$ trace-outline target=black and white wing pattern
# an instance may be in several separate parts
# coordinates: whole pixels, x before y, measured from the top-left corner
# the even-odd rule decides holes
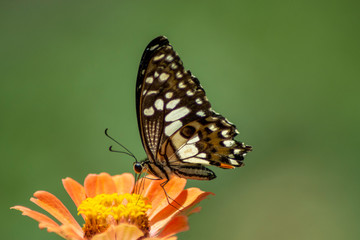
[[[228,169],[242,166],[244,157],[247,152],[251,151],[251,147],[233,139],[238,133],[236,127],[221,115],[212,110],[211,106],[199,81],[191,72],[185,70],[182,62],[166,37],[160,36],[151,41],[145,49],[140,63],[136,85],[136,104],[138,125],[143,145],[148,157],[149,158],[142,163],[148,172],[162,179],[169,179],[173,174],[187,179],[210,180],[216,177],[214,172],[204,166],[211,165]]]

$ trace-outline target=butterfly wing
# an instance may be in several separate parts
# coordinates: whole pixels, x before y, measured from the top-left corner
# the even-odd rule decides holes
[[[149,43],[144,52],[139,68],[136,89],[136,99],[138,122],[139,129],[143,145],[151,163],[161,168],[161,171],[167,173],[172,172],[182,177],[198,179],[211,179],[216,176],[212,171],[204,167],[204,165],[213,165],[225,168],[241,167],[244,154],[252,148],[232,139],[237,135],[236,127],[222,116],[214,112],[197,78],[184,69],[182,62],[165,37],[158,37]],[[158,172],[157,176],[164,178],[162,174]]]
[[[148,155],[152,159],[156,159],[157,154],[160,147],[170,136],[187,123],[199,118],[199,114],[204,115],[209,114],[210,104],[205,100],[202,106],[195,104],[195,99],[199,97],[198,101],[205,96],[204,90],[200,86],[196,78],[192,78],[190,72],[185,71],[182,62],[165,37],[158,37],[151,42],[145,49],[139,68],[136,89],[136,99],[138,122],[139,129],[144,147]]]

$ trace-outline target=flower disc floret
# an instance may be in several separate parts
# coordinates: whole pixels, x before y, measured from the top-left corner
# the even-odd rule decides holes
[[[149,229],[149,224],[147,214],[146,215],[147,210],[151,208],[151,205],[146,203],[144,198],[140,195],[136,194],[119,194],[116,193],[112,194],[101,194],[97,195],[93,198],[88,198],[81,203],[78,208],[78,214],[82,214],[85,215],[85,223],[83,228],[85,236],[89,238],[94,235],[104,231],[112,224],[118,224],[124,222],[137,225],[144,233],[148,233]]]

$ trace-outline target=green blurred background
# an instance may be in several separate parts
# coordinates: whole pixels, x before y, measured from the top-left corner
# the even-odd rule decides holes
[[[75,207],[61,185],[61,179],[69,176],[81,182],[88,173],[108,172],[114,174],[132,171],[132,159],[126,156],[107,152],[107,147],[113,143],[104,136],[104,129],[109,128],[111,134],[129,148],[141,159],[145,157],[137,128],[134,93],[137,70],[142,52],[150,40],[159,35],[166,35],[184,61],[186,68],[199,78],[214,108],[236,124],[241,133],[239,139],[254,147],[254,151],[247,155],[245,168],[233,170],[213,169],[219,178],[209,182],[189,181],[187,186],[195,186],[217,194],[202,203],[203,211],[190,217],[190,231],[178,235],[180,239],[272,239],[276,240],[319,239],[360,239],[359,108],[359,50],[360,36],[359,1],[292,1],[288,0],[268,1],[224,1],[0,1],[0,82],[1,116],[0,120],[1,174],[1,239],[62,239],[54,234],[38,229],[36,222],[8,208],[17,204],[39,209],[28,200],[36,190],[47,190],[59,197],[71,211],[75,213]]]

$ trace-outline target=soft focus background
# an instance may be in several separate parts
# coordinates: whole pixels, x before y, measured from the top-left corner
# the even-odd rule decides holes
[[[148,42],[158,35],[166,35],[189,69],[199,78],[215,110],[236,124],[241,133],[239,139],[254,147],[254,151],[247,155],[245,168],[233,170],[213,169],[219,178],[209,182],[189,181],[187,186],[195,186],[217,194],[201,204],[203,211],[190,217],[190,231],[179,234],[179,239],[245,239],[249,240],[360,239],[360,212],[359,95],[360,18],[358,1],[331,0],[327,1],[249,1],[77,1],[9,1],[0,2],[0,100],[1,208],[1,239],[62,239],[54,234],[38,229],[38,223],[8,208],[17,204],[40,209],[28,200],[36,190],[47,190],[59,197],[74,214],[76,209],[61,184],[61,179],[69,176],[82,183],[88,173],[108,172],[113,175],[132,171],[132,159],[127,156],[108,152],[107,147],[113,144],[104,134],[104,128],[110,128],[110,134],[127,146],[141,159],[145,157],[137,127],[135,107],[135,81],[141,55]]]

